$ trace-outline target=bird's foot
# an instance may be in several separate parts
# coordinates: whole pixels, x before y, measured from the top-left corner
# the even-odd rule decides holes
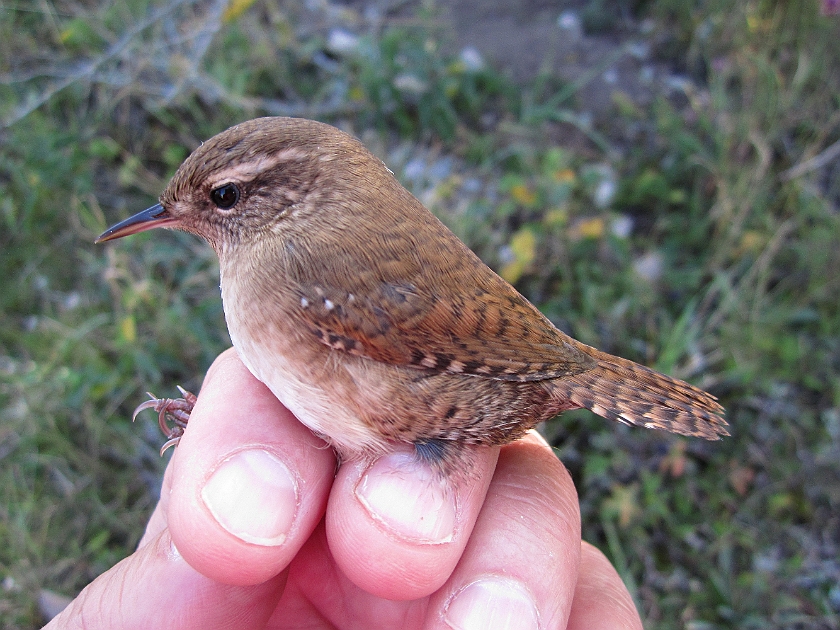
[[[197,399],[195,395],[179,386],[177,387],[183,397],[174,399],[164,398],[157,398],[154,394],[146,392],[151,399],[137,406],[133,413],[132,420],[142,411],[153,408],[158,414],[159,424],[161,430],[167,439],[160,449],[161,457],[167,449],[178,444],[188,423],[189,418]]]

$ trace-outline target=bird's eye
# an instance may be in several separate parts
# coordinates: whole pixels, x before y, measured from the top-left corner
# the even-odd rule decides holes
[[[214,204],[221,209],[229,209],[235,205],[240,199],[240,192],[238,187],[235,184],[229,183],[221,186],[211,191],[210,196],[211,199]]]

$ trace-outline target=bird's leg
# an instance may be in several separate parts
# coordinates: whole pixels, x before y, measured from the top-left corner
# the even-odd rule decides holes
[[[133,411],[132,422],[140,412],[147,409],[153,409],[158,413],[159,425],[161,430],[167,439],[160,449],[161,457],[169,447],[176,446],[180,440],[188,423],[189,418],[197,399],[195,395],[179,386],[177,387],[183,397],[174,399],[164,398],[157,398],[154,394],[146,392],[151,399],[141,404]]]

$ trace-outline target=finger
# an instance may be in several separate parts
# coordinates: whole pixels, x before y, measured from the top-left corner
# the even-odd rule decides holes
[[[270,578],[287,566],[323,516],[335,469],[334,453],[298,421],[243,365],[233,350],[220,355],[210,368],[185,432],[172,461],[172,486],[167,516],[173,540],[179,551],[194,568],[212,579],[229,584],[255,584]]]
[[[469,454],[469,473],[443,478],[411,450],[399,450],[384,456],[373,462],[347,462],[340,468],[330,497],[326,520],[326,529],[331,553],[344,574],[356,585],[371,594],[391,600],[419,599],[435,591],[445,582],[456,565],[468,541],[485,496],[499,449],[475,447]]]
[[[626,587],[615,569],[603,553],[588,543],[582,542],[580,571],[567,630],[642,630],[642,625],[640,616]]]
[[[502,448],[494,477],[469,543],[448,584],[430,602],[428,624],[430,628],[564,628],[572,606],[580,558],[580,516],[577,494],[569,474],[542,438],[532,432],[523,439]]]
[[[171,459],[165,470],[160,493],[160,497],[147,525],[143,536],[138,544],[138,549],[142,548],[158,537],[164,530],[168,529],[167,515],[172,483],[172,462]]]
[[[287,576],[285,572],[257,586],[230,586],[217,583],[200,574],[187,564],[174,548],[168,533],[164,531],[130,556],[99,577],[84,589],[76,599],[45,627],[49,630],[85,628],[91,630],[118,628],[169,628],[173,629],[238,628],[245,630],[264,627],[281,595]]]

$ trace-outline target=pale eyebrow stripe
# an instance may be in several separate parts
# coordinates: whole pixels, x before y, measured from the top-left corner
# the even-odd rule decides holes
[[[282,150],[270,155],[262,156],[248,162],[240,163],[215,173],[210,181],[210,188],[214,189],[226,183],[233,182],[245,183],[251,181],[260,174],[274,167],[281,162],[298,161],[307,157],[306,152],[298,148],[291,148]]]

